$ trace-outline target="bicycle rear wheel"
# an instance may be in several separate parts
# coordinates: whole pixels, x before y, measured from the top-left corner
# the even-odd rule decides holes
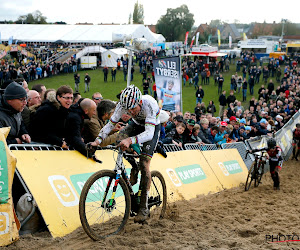
[[[255,173],[254,172],[256,162],[253,162],[253,163],[250,168],[248,172],[247,181],[246,179],[245,187],[245,191],[248,191],[254,178]]]
[[[262,177],[264,173],[264,164],[262,163],[261,162],[257,168],[257,179],[255,181],[254,186],[257,187],[258,187],[261,182]]]
[[[84,230],[91,239],[96,240],[100,240],[120,232],[128,221],[130,210],[130,196],[127,185],[121,177],[119,180],[113,201],[112,199],[113,187],[115,183],[116,173],[110,170],[103,170],[95,173],[88,179],[83,188],[80,196],[79,209],[80,219]],[[105,197],[105,192],[107,189],[107,194]]]
[[[167,201],[167,191],[165,182],[164,178],[160,172],[156,171],[151,171],[151,184],[149,192],[148,202],[148,206],[150,210],[150,218],[153,219],[160,219],[164,217],[166,209]]]

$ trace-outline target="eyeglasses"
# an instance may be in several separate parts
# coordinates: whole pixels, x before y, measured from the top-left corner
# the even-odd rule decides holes
[[[18,98],[19,101],[23,102],[27,102],[27,98],[25,97],[23,98]]]
[[[73,100],[73,97],[70,97],[62,96],[60,97],[66,100]]]
[[[104,98],[100,97],[96,97],[92,99],[96,100],[102,100]]]

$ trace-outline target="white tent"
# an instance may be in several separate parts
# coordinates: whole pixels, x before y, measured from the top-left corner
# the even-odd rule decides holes
[[[88,46],[83,49],[76,54],[76,59],[81,58],[83,56],[93,53],[98,53],[102,54],[104,52],[108,50],[104,48],[103,47],[99,45],[97,46]]]
[[[67,43],[112,43],[112,34],[114,33],[130,35],[134,38],[146,38],[149,43],[165,42],[165,38],[162,35],[151,32],[148,27],[141,24],[123,25],[64,25],[48,24],[44,25],[40,24],[0,24],[1,40],[4,41],[8,41],[11,36],[16,40],[24,42],[53,42],[61,40]]]
[[[111,49],[106,51],[101,54],[101,60],[102,58],[101,66],[104,67],[104,66],[111,67],[117,67],[117,59],[121,59],[122,56],[124,58],[125,55],[128,55],[128,50],[124,48],[118,48],[116,49]],[[122,67],[122,64],[121,65]]]

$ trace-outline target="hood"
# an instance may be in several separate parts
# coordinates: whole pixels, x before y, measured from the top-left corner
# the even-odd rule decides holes
[[[76,113],[83,119],[90,119],[84,112],[78,103],[75,104],[70,107],[70,112]]]

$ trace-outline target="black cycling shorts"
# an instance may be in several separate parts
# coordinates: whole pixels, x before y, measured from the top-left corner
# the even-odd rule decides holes
[[[153,137],[150,141],[144,142],[141,151],[141,155],[143,155],[150,159],[151,159],[154,153],[157,143],[159,139],[160,131],[160,124],[156,125],[155,124],[155,129]],[[122,130],[120,131],[118,140],[125,138],[126,137],[132,137],[137,135],[145,131],[145,126],[143,126],[139,125],[132,121],[130,121],[128,125]]]

